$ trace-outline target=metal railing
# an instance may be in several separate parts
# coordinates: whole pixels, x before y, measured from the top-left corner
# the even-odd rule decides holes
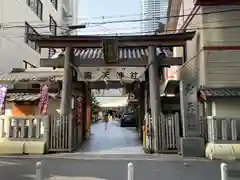
[[[240,117],[221,117],[209,116],[207,117],[208,129],[208,141],[225,141],[229,142],[238,141],[240,142]]]

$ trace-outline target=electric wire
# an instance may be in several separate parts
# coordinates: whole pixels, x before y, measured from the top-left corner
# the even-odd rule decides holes
[[[183,29],[185,28],[180,28],[173,30],[165,30],[164,33],[167,32],[171,32],[175,33],[174,32],[183,30],[192,31],[207,29],[225,29],[236,28],[240,28],[240,25],[229,25],[227,26],[218,26],[202,27],[198,27]],[[143,34],[150,33],[156,33],[156,31],[152,30],[154,31],[147,31],[141,32],[143,31],[128,32],[118,33],[114,32],[106,33],[97,33],[95,34],[91,33],[91,35],[100,35],[98,36],[104,35],[102,36],[107,35],[116,35],[116,33],[118,37],[119,35],[132,34],[140,34],[145,33]],[[15,37],[25,37],[25,34],[9,34],[7,35],[11,35]],[[49,32],[45,32],[47,36],[48,34],[49,36]],[[129,30],[133,30],[136,28],[133,28]],[[225,21],[228,22],[230,21]],[[213,21],[212,23],[214,23]],[[43,33],[42,35],[44,35]]]
[[[232,26],[223,26],[207,27],[203,27],[187,28],[187,31],[203,29],[216,29],[221,28],[225,29],[230,28],[240,28],[240,25],[234,25]],[[6,38],[14,42],[13,37],[25,37],[25,33],[21,34],[12,34],[3,32],[2,35]],[[127,35],[134,34],[149,33],[153,33],[156,31],[150,31],[142,32],[138,31],[140,32],[135,32],[121,33],[117,33],[117,34],[120,35],[129,34]],[[234,10],[216,11],[204,13],[199,14],[197,15],[205,14],[220,13],[225,12],[240,11],[240,10],[234,9]],[[230,22],[238,20],[240,20],[240,18],[232,18],[232,21],[231,19],[225,20],[211,21],[205,22],[208,23],[223,22],[227,21]],[[184,29],[177,29],[175,30],[169,30],[166,32],[174,32],[180,30],[186,30]],[[111,35],[111,32],[106,34],[95,34],[98,35]],[[41,32],[42,34],[46,33],[46,34],[50,32],[48,31],[46,32]],[[186,15],[185,16],[191,15],[191,13]],[[115,36],[116,33],[113,33],[112,34],[114,34]],[[50,27],[48,26],[43,26],[46,27]],[[176,17],[180,17],[182,16],[178,16]],[[20,46],[19,44],[16,45]],[[172,16],[175,17],[177,16]],[[136,28],[131,28],[134,29]],[[196,25],[198,25],[197,23]],[[41,28],[43,28],[42,26]],[[110,28],[109,30],[111,30]],[[94,35],[93,33],[92,35]],[[64,29],[65,31],[65,28]]]
[[[240,9],[229,9],[227,10],[211,11],[207,12],[197,13],[191,13],[182,15],[170,16],[163,16],[155,19],[159,20],[164,19],[171,18],[186,17],[192,15],[205,15],[214,14],[223,13],[232,12],[236,12],[240,11]],[[135,19],[117,20],[113,21],[97,22],[91,22],[85,24],[87,25],[100,25],[109,24],[120,23],[135,22],[148,21],[154,19],[152,18],[145,18],[143,19]],[[15,28],[25,28],[25,25],[20,25],[6,26],[2,25],[4,29]],[[49,23],[48,25],[44,25],[32,26],[34,28],[44,28],[49,27]],[[66,27],[57,25],[59,26],[56,27],[66,29]]]
[[[78,20],[89,20],[96,19],[103,20],[115,18],[133,17],[138,16],[144,15],[148,15],[148,13],[141,13],[137,14],[135,13],[133,14],[125,14],[110,16],[99,16],[87,18],[81,17],[75,18]],[[24,21],[12,21],[8,22],[5,23],[9,24],[16,24],[21,23],[19,24],[26,22]],[[157,14],[161,15],[161,14],[163,15],[164,14],[165,16],[166,12],[162,12],[161,10],[161,6],[160,8],[160,13]],[[39,23],[39,21],[27,21],[30,23]],[[47,23],[50,21],[40,21],[43,22]],[[188,9],[183,9],[185,10],[189,10],[192,8],[186,8]],[[70,16],[69,18],[71,18]],[[67,17],[66,19],[68,19]]]

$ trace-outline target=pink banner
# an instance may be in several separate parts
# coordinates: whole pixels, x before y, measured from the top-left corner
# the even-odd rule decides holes
[[[46,84],[42,86],[41,89],[40,96],[39,107],[39,111],[40,115],[46,115],[48,110],[48,102],[49,98],[48,85],[46,85]]]

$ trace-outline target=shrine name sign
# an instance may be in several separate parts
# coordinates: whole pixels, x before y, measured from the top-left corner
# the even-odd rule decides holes
[[[106,81],[136,81],[134,80],[144,81],[145,79],[144,75],[145,69],[145,67],[78,67],[78,69],[80,73],[78,73],[78,81]]]

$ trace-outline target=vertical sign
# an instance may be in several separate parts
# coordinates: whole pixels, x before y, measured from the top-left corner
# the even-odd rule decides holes
[[[200,134],[200,123],[198,117],[198,108],[197,89],[195,83],[191,82],[187,82],[181,81],[180,84],[180,97],[181,113],[183,125],[183,133],[184,137],[198,137]]]
[[[7,91],[7,85],[0,85],[0,114],[4,114],[5,106],[5,99]]]
[[[48,88],[49,90],[48,85],[47,86],[46,84],[42,86],[41,89],[40,96],[39,107],[39,111],[40,115],[45,115],[47,114],[48,106],[49,95]]]
[[[106,63],[113,63],[117,61],[119,56],[118,45],[118,40],[115,38],[105,38],[107,39],[103,39],[103,49],[104,59]]]
[[[82,104],[83,98],[81,96],[77,96],[76,101],[75,113],[76,113],[77,124],[80,124],[82,120],[82,113],[83,115],[82,108]]]

